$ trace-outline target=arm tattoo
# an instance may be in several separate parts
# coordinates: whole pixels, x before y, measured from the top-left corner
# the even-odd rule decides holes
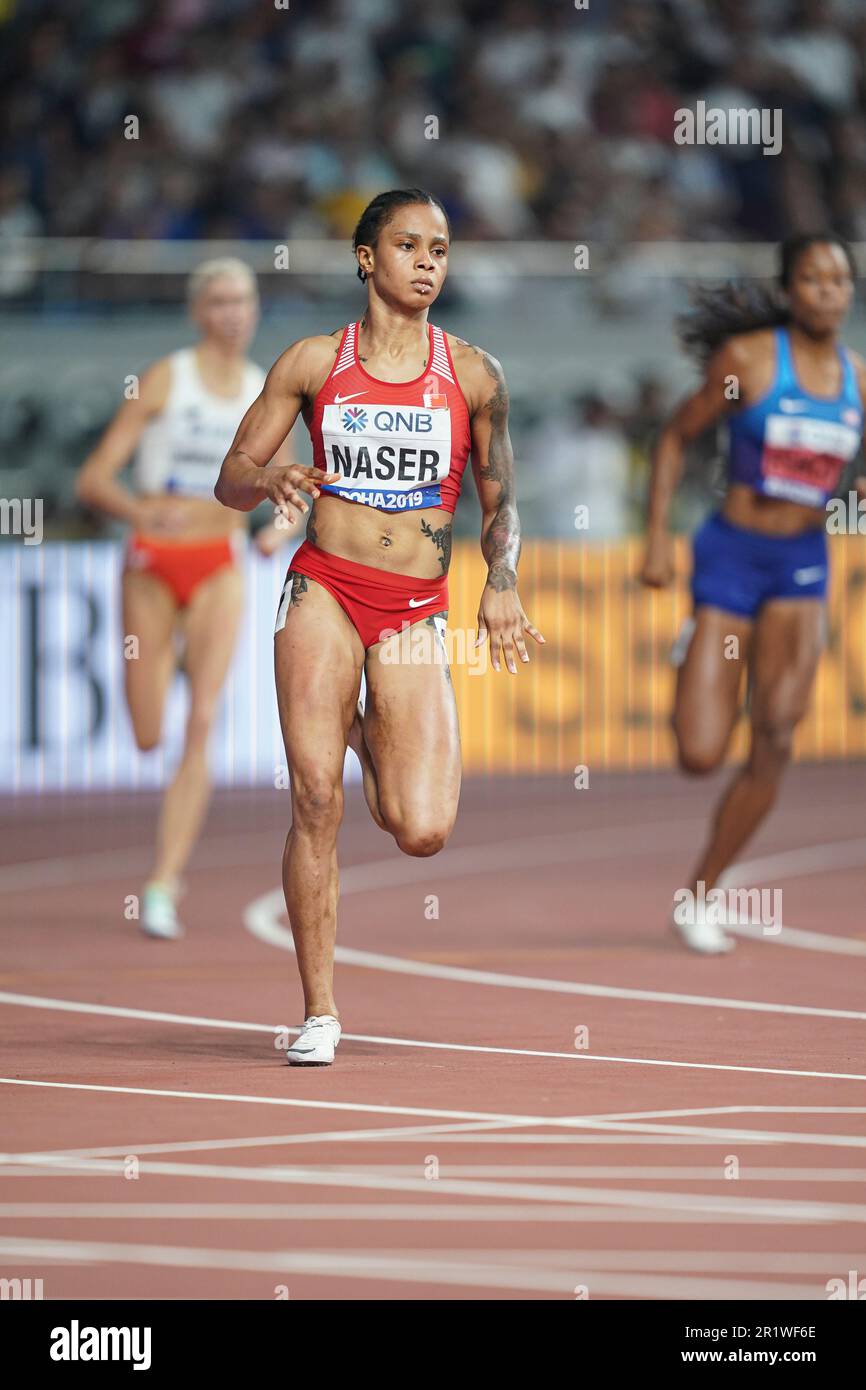
[[[298,573],[292,573],[292,586],[290,598],[290,606],[298,606],[308,589],[308,581],[306,576]]]
[[[486,402],[484,408],[489,412],[491,423],[491,432],[487,462],[480,472],[481,479],[488,481],[511,482],[511,462],[507,431],[507,419],[509,402],[507,389],[502,372],[486,353],[481,355],[486,370],[496,383],[496,389]]]
[[[491,524],[482,540],[482,552],[488,564],[488,584],[496,591],[517,588],[517,568],[520,552],[519,521],[514,503],[510,502],[500,504]]]
[[[499,484],[499,498],[496,511],[482,539],[481,548],[489,567],[488,583],[497,591],[516,587],[518,562],[520,553],[520,529],[514,493],[513,460],[507,425],[508,407],[508,392],[501,369],[485,354],[481,355],[486,370],[496,383],[496,389],[483,408],[490,413],[491,430],[486,462],[479,470],[480,480]]]
[[[447,574],[450,563],[452,544],[452,525],[448,523],[438,529],[434,530],[426,520],[421,519],[421,525],[422,533],[429,538],[436,548],[443,575]]]

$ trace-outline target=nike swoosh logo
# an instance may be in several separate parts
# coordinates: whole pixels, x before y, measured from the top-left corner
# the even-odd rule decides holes
[[[823,577],[825,573],[825,568],[821,566],[797,569],[793,575],[794,581],[798,584],[805,584],[814,582]]]
[[[779,405],[781,410],[787,412],[802,412],[809,409],[809,403],[793,400],[780,400]]]
[[[334,399],[336,404],[341,404],[362,395],[367,394],[367,392],[365,391],[342,396],[337,394]]]
[[[416,608],[432,602],[440,596],[435,596],[422,600],[409,599],[409,608]]]

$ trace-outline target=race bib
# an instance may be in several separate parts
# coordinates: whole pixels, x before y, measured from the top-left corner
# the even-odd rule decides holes
[[[766,422],[762,467],[765,479],[764,489],[768,494],[809,505],[823,505],[825,497],[836,489],[844,466],[856,454],[860,439],[860,430],[832,421],[798,418],[782,415],[769,415]]]
[[[386,511],[398,511],[441,506],[441,482],[451,469],[451,417],[448,408],[357,404],[328,404],[323,409],[322,430],[325,471],[340,474],[338,483],[324,486],[321,490]]]

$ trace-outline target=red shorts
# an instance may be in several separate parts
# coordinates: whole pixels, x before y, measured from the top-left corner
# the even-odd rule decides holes
[[[226,565],[234,565],[236,558],[236,545],[232,536],[200,541],[164,541],[132,534],[128,542],[124,571],[148,573],[162,580],[171,591],[179,607],[187,606],[195,591],[201,583]]]
[[[284,627],[290,602],[293,575],[298,574],[311,578],[332,594],[356,628],[366,649],[394,633],[431,615],[447,611],[449,603],[447,577],[421,579],[360,564],[321,550],[305,541],[292,558],[279,604],[275,633]]]

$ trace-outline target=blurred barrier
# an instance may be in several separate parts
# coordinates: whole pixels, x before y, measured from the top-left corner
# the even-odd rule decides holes
[[[528,542],[522,555],[520,591],[525,610],[547,639],[544,648],[528,642],[531,661],[514,675],[492,672],[474,643],[477,608],[486,572],[477,543],[457,542],[453,557],[448,641],[467,773],[557,772],[574,777],[576,769],[630,769],[671,766],[674,749],[668,727],[675,678],[668,659],[671,643],[688,611],[688,542],[676,541],[676,582],[669,591],[649,593],[634,580],[643,554],[640,539],[596,545]],[[166,711],[164,748],[142,755],[132,741],[122,693],[123,661],[119,579],[122,551],[116,542],[0,546],[0,697],[4,713],[0,746],[0,786],[3,790],[96,787],[162,786],[180,752],[185,712],[185,684],[175,681]],[[247,606],[240,642],[221,706],[211,749],[215,780],[222,784],[276,785],[285,774],[273,681],[271,628],[290,550],[266,560],[253,551],[246,556]],[[833,537],[828,649],[820,667],[810,713],[798,732],[796,750],[800,759],[855,757],[866,755],[866,537]],[[730,753],[738,758],[745,752],[747,729],[741,720]],[[357,762],[349,757],[347,775],[357,777]]]
[[[543,648],[528,640],[529,663],[512,677],[504,670],[480,675],[470,664],[454,664],[453,676],[460,712],[464,760],[467,772],[558,772],[572,777],[576,769],[633,769],[671,766],[675,747],[668,727],[673,698],[675,673],[669,661],[670,647],[689,608],[690,546],[685,538],[676,539],[676,580],[670,591],[647,591],[636,580],[643,554],[643,540],[635,539],[592,545],[528,542],[520,562],[520,596],[529,618],[547,639]],[[818,673],[810,711],[795,737],[797,759],[859,757],[866,754],[866,536],[832,537],[830,547],[832,580],[829,608],[829,643]],[[478,548],[467,542],[455,545],[450,582],[450,628],[473,628],[486,571]],[[743,757],[747,748],[747,723],[741,718],[729,751],[732,758]]]
[[[121,546],[115,541],[3,546],[0,552],[0,699],[4,713],[0,749],[0,787],[7,790],[100,787],[151,787],[163,785],[180,755],[186,709],[186,687],[181,677],[174,681],[166,707],[164,748],[141,754],[133,742],[123,694],[123,632],[120,607]],[[211,747],[213,774],[217,784],[285,785],[285,759],[279,727],[273,677],[273,623],[290,551],[289,547],[267,560],[252,550],[245,557],[247,603],[239,643],[221,704]]]
[[[209,238],[201,240],[187,239],[28,237],[9,237],[4,240],[3,256],[35,274],[51,272],[122,276],[187,274],[205,259],[229,256],[244,258],[259,275],[343,275],[353,260],[348,238],[292,238],[285,242]],[[452,275],[558,276],[618,267],[626,257],[639,257],[641,272],[651,275],[724,277],[729,274],[766,277],[774,275],[778,248],[775,242],[660,240],[610,248],[603,243],[593,243],[591,266],[587,246],[572,241],[491,239],[479,241],[457,239],[450,256]],[[851,243],[858,260],[866,251],[866,242]]]

